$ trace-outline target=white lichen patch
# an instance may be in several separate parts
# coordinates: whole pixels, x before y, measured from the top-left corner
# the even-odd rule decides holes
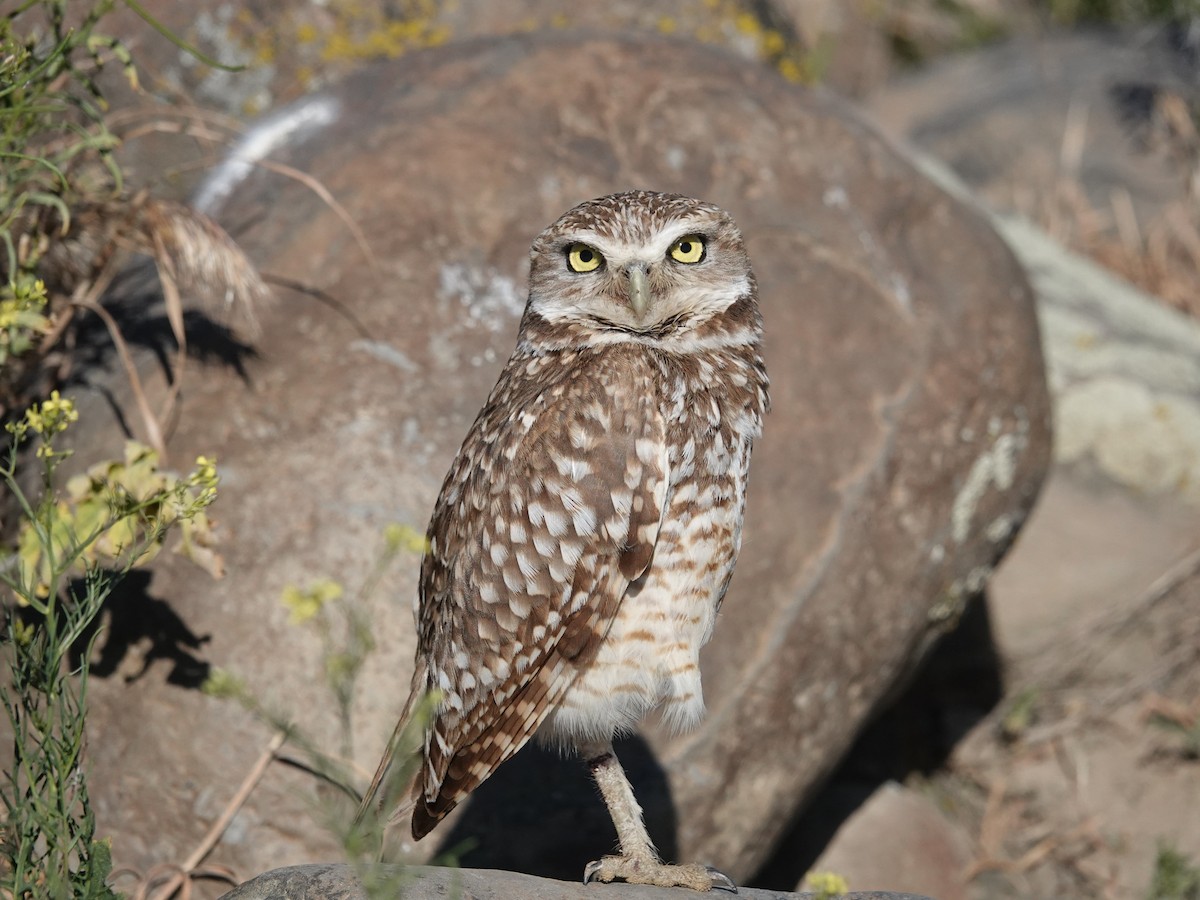
[[[929,610],[927,617],[931,623],[956,625],[965,609],[967,598],[978,594],[984,588],[994,571],[994,567],[987,565],[980,565],[969,570],[965,577],[953,581],[948,590]]]
[[[911,313],[913,306],[913,298],[907,282],[903,275],[898,272],[893,272],[889,280],[889,284],[891,288],[893,295],[902,308],[907,312]]]
[[[1021,519],[1017,514],[1007,513],[999,516],[995,519],[985,528],[984,533],[987,540],[994,544],[1001,543],[1014,533]]]
[[[844,209],[848,207],[848,198],[845,189],[840,186],[831,186],[825,190],[822,196],[823,205],[829,208]]]
[[[1200,406],[1193,398],[1155,392],[1145,385],[1119,377],[1097,378],[1063,393],[1056,407],[1056,457],[1067,463],[1089,458],[1109,477],[1122,484],[1153,492],[1178,492],[1191,501],[1200,501]]]
[[[256,58],[251,50],[243,46],[233,37],[232,27],[237,9],[234,4],[224,4],[212,12],[201,10],[192,23],[192,39],[217,61],[233,69],[206,67],[206,73],[195,89],[196,95],[236,115],[256,114],[270,107],[273,98],[269,88],[275,73],[275,67]],[[198,68],[203,64],[195,56],[182,49],[177,60],[182,68]],[[171,78],[180,86],[177,78]]]
[[[1018,459],[1027,442],[1023,428],[1015,432],[1002,433],[996,436],[989,450],[976,459],[963,485],[954,498],[951,513],[951,534],[956,544],[962,544],[970,534],[972,522],[981,499],[989,489],[1008,490],[1014,481]]]
[[[465,314],[461,320],[463,326],[469,328],[481,327],[493,332],[508,331],[524,311],[524,301],[514,281],[489,267],[485,269],[461,263],[442,264],[440,271],[438,297],[443,300],[457,301]]]
[[[799,712],[803,712],[812,705],[814,699],[811,690],[807,689],[802,689],[793,696],[792,703],[794,708]]]
[[[496,352],[492,347],[487,347],[483,353],[472,356],[469,363],[474,367],[479,367],[485,365],[490,365],[494,363],[498,356]]]
[[[977,566],[969,571],[963,582],[967,595],[978,593],[984,586],[990,577],[993,571],[992,566]]]
[[[962,589],[962,580],[955,580],[947,593],[939,597],[927,612],[927,620],[934,624],[943,624],[957,621],[961,617],[965,604],[965,595]]]

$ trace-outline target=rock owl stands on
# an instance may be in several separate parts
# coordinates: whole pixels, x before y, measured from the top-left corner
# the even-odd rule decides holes
[[[416,611],[419,642],[411,696],[401,725],[423,695],[436,697],[412,791],[412,833],[418,840],[536,733],[543,741],[577,750],[591,770],[616,827],[621,853],[588,864],[583,879],[733,889],[727,876],[701,865],[665,865],[656,854],[611,741],[656,709],[676,728],[692,727],[704,713],[698,654],[710,637],[733,572],[741,537],[751,450],[769,403],[755,282],[740,232],[728,214],[715,206],[678,195],[633,191],[586,202],[569,211],[537,237],[531,248],[530,291],[515,349],[445,478],[429,525]],[[366,809],[386,775],[399,741],[394,737],[362,808]]]

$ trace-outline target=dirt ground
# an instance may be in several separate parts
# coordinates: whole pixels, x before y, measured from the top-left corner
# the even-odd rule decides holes
[[[971,873],[971,897],[1084,897],[1131,898],[1148,896],[1159,847],[1173,848],[1195,860],[1200,853],[1200,590],[1200,529],[1195,511],[1059,481],[1048,488],[1039,513],[993,590],[993,616],[1004,669],[1004,695],[997,707],[954,748],[944,770],[931,776],[929,788],[949,801],[943,806],[974,827],[979,854]],[[1087,586],[1099,576],[1108,588]]]

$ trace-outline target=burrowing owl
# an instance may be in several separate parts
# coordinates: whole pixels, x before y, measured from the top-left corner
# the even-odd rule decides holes
[[[709,638],[731,578],[741,538],[750,454],[769,403],[756,286],[740,233],[728,214],[712,205],[676,195],[635,191],[582,203],[538,235],[531,248],[530,292],[516,347],[445,478],[429,527],[416,610],[419,641],[410,705],[432,691],[437,699],[412,791],[412,834],[419,839],[533,736],[579,751],[591,770],[615,823],[622,853],[589,864],[584,880],[733,888],[726,876],[700,865],[670,866],[659,861],[611,741],[658,707],[675,727],[693,726],[704,712],[697,655]],[[384,778],[397,742],[393,739],[363,808]]]

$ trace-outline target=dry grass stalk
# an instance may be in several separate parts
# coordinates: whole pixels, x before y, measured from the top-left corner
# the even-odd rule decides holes
[[[129,381],[148,444],[166,459],[166,437],[183,382],[187,347],[183,293],[208,300],[207,309],[220,321],[236,320],[237,329],[253,337],[259,333],[258,312],[270,301],[271,291],[247,257],[217,224],[206,216],[181,204],[156,199],[144,192],[135,196],[91,204],[73,210],[63,237],[48,244],[42,266],[52,287],[51,326],[39,345],[38,354],[44,364],[56,364],[53,380],[60,381],[69,374],[71,353],[65,352],[55,359],[54,351],[69,335],[79,311],[97,314],[107,329]],[[165,311],[177,346],[166,396],[157,412],[153,409],[118,321],[100,302],[129,252],[145,254],[154,260],[162,289]]]
[[[1140,222],[1128,190],[1118,189],[1111,192],[1108,210],[1099,209],[1089,200],[1080,183],[1071,177],[1062,176],[1050,192],[1039,195],[1014,193],[1015,206],[1024,215],[1036,222],[1060,243],[1092,259],[1169,306],[1195,318],[1200,318],[1200,228],[1197,223],[1200,207],[1189,197],[1170,202],[1158,217],[1148,223]]]

